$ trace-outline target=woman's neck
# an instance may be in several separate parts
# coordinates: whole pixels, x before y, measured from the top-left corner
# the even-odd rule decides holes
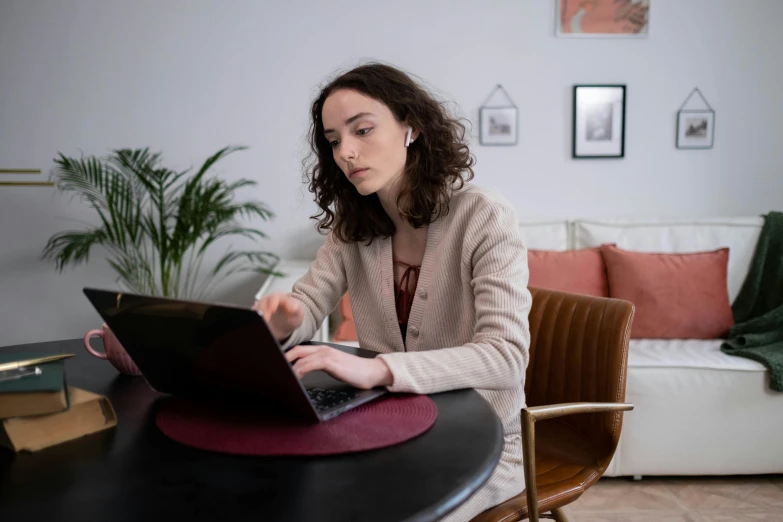
[[[397,205],[396,200],[399,193],[396,183],[392,182],[389,187],[379,190],[377,194],[380,202],[384,210],[392,221],[395,227],[395,237],[401,239],[405,242],[419,243],[426,240],[427,230],[426,226],[418,229],[414,228],[411,224],[400,215]]]
[[[414,229],[400,215],[396,202],[399,191],[396,186],[396,182],[389,183],[390,187],[385,187],[378,191],[377,195],[384,210],[394,224],[395,228],[398,232],[407,228]]]

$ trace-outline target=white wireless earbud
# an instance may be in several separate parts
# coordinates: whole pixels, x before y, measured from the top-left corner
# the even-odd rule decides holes
[[[412,127],[409,126],[407,131],[405,145],[407,148],[411,142],[411,139]]]

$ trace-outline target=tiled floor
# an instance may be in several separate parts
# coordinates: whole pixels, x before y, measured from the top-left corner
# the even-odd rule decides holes
[[[578,500],[565,509],[570,522],[696,522],[783,521],[783,475],[764,475],[766,476],[672,478],[646,477],[639,481],[623,478],[603,478]]]

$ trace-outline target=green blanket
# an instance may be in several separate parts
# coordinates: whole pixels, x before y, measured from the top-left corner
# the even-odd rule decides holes
[[[770,373],[770,388],[783,393],[783,212],[770,212],[766,217],[753,257],[748,275],[739,294],[732,306],[735,325],[731,328],[728,338],[721,346],[721,350],[725,353],[755,360],[767,367]]]

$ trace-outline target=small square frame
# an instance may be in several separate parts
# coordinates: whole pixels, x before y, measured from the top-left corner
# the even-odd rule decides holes
[[[480,108],[479,121],[480,145],[509,146],[518,145],[518,110],[516,106],[489,106]]]
[[[711,109],[703,110],[679,110],[677,114],[676,143],[677,149],[712,149],[714,144],[715,115],[715,111]],[[689,136],[689,134],[698,132],[698,129],[693,129],[689,128],[689,122],[699,117],[701,116],[706,127],[702,136]]]

